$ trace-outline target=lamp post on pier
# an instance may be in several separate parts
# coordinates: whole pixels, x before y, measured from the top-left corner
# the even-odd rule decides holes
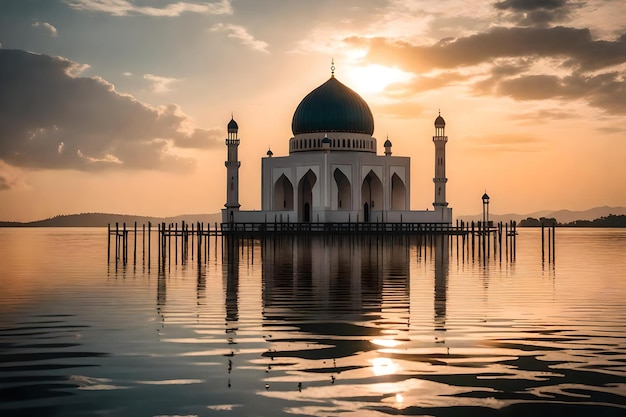
[[[485,192],[482,197],[483,211],[483,229],[485,232],[488,228],[489,216],[489,202],[490,198],[486,192]]]

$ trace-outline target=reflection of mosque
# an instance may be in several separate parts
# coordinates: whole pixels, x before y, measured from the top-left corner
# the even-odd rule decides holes
[[[297,341],[311,343],[311,349],[285,352],[275,351],[272,356],[294,356],[312,359],[325,359],[349,356],[356,352],[376,349],[370,342],[375,339],[392,338],[398,340],[407,339],[410,325],[410,290],[411,282],[410,259],[412,250],[428,252],[434,259],[434,330],[445,330],[448,268],[448,238],[439,236],[425,238],[412,245],[407,237],[346,236],[327,237],[299,237],[268,239],[261,242],[263,279],[262,288],[262,300],[264,333],[271,334],[274,341],[283,342]],[[239,259],[243,240],[227,239],[223,262],[226,320],[227,329],[236,329],[238,314]],[[322,349],[314,347],[317,342],[328,346]]]

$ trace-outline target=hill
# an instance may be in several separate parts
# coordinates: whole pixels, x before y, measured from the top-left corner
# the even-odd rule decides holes
[[[125,222],[127,227],[135,222],[139,225],[151,222],[154,226],[158,223],[180,223],[184,221],[187,223],[192,223],[201,222],[205,224],[218,222],[221,222],[221,213],[205,214],[189,214],[172,217],[154,217],[101,213],[80,213],[82,214],[60,215],[47,219],[29,222],[0,222],[0,227],[105,227],[109,224],[113,225],[117,222],[120,226]]]
[[[546,210],[525,214],[510,213],[501,215],[490,213],[489,219],[496,223],[501,222],[508,222],[512,220],[519,222],[530,217],[538,219],[542,217],[547,218],[554,218],[560,223],[570,223],[579,220],[585,220],[589,221],[611,215],[626,215],[626,207],[614,207],[602,206],[582,211],[560,210]],[[468,221],[482,221],[482,213],[473,215],[463,215],[457,216],[459,220]]]

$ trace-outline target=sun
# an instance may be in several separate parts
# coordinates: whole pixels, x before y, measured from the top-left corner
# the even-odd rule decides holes
[[[415,75],[401,70],[396,67],[392,67],[376,64],[371,64],[366,66],[352,68],[346,73],[347,84],[357,92],[361,94],[375,94],[384,91],[387,86],[396,83],[405,83],[411,80]]]

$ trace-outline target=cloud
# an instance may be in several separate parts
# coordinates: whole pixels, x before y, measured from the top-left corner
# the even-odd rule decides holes
[[[213,26],[210,30],[212,32],[223,32],[228,33],[228,37],[232,38],[237,39],[244,45],[248,46],[255,50],[266,53],[269,53],[268,49],[268,45],[266,42],[255,39],[251,34],[249,34],[246,28],[242,26],[229,24],[224,24],[220,23]]]
[[[19,50],[0,49],[0,160],[17,167],[48,169],[72,169],[79,170],[126,169],[183,170],[193,168],[196,160],[175,155],[176,148],[209,148],[221,144],[220,132],[194,128],[190,119],[175,105],[153,107],[137,100],[131,96],[116,92],[113,85],[100,78],[79,77],[74,75],[82,66],[64,58],[40,55]]]
[[[20,170],[7,164],[0,159],[0,191],[13,190],[13,189],[24,188],[25,186],[21,178]]]
[[[554,75],[522,75],[512,78],[501,79],[497,77],[489,79],[475,86],[478,93],[510,97],[519,100],[547,100],[551,99],[564,100],[584,100],[588,105],[602,109],[611,114],[626,114],[626,82],[623,75],[616,72],[594,75],[587,75],[576,73],[561,77]]]
[[[179,16],[183,13],[218,14],[232,14],[233,11],[230,0],[222,0],[215,2],[202,2],[198,3],[180,2],[170,3],[163,7],[141,6],[130,0],[65,0],[66,4],[73,9],[84,11],[90,11],[107,13],[116,16],[139,15],[143,15],[159,17],[174,17]]]
[[[371,62],[393,62],[404,70],[420,74],[409,92],[415,94],[435,86],[439,87],[455,83],[465,83],[477,94],[491,94],[510,97],[520,100],[539,100],[552,99],[565,100],[578,99],[586,101],[590,105],[615,114],[626,114],[626,33],[613,40],[593,40],[590,30],[564,27],[541,28],[515,27],[511,28],[497,27],[484,32],[454,39],[446,39],[430,45],[417,45],[404,41],[396,41],[384,38],[350,38],[345,41],[357,48],[369,48],[365,60]]]
[[[153,93],[161,93],[168,92],[173,90],[171,84],[181,81],[180,79],[167,77],[159,76],[152,74],[144,74],[143,78],[153,83]]]
[[[519,11],[530,11],[540,9],[544,9],[553,10],[564,7],[566,3],[566,0],[505,0],[494,4],[494,7],[501,10],[511,9]]]
[[[583,3],[567,1],[568,0],[504,0],[494,4],[494,8],[506,12],[506,19],[522,26],[547,26],[552,23],[567,20],[575,9],[582,7]]]
[[[541,150],[540,145],[546,142],[546,140],[531,136],[515,134],[494,134],[496,135],[468,136],[464,138],[469,146],[473,148],[501,152],[536,152]]]
[[[36,22],[32,24],[32,26],[37,28],[41,27],[49,32],[50,36],[55,37],[59,34],[58,33],[57,29],[53,25],[48,22],[42,22],[36,21]]]

